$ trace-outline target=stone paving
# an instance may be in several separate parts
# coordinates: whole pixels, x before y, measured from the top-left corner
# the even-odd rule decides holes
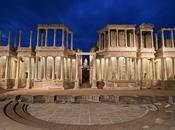
[[[35,103],[37,104],[31,104],[28,109],[29,113],[37,118],[51,122],[64,124],[83,125],[107,124],[109,124],[120,123],[133,120],[141,117],[147,114],[148,110],[149,107],[153,107],[153,105],[126,105],[113,104],[103,103],[95,103],[75,104],[57,104],[53,103],[43,104]]]

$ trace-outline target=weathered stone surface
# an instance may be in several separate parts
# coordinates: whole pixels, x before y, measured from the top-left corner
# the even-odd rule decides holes
[[[74,103],[75,101],[74,96],[68,95],[57,95],[59,96],[55,96],[55,102],[58,103],[67,103],[65,102]]]
[[[21,102],[33,103],[33,96],[29,95],[21,95],[20,98]]]
[[[100,102],[111,102],[115,103],[119,101],[117,101],[117,96],[111,95],[103,95],[101,96],[100,97]]]
[[[119,98],[119,102],[125,104],[135,104],[139,103],[139,97],[129,96],[120,96]]]

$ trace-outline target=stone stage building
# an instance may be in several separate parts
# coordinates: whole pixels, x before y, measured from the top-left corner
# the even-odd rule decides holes
[[[156,33],[154,33],[154,26],[151,24],[142,24],[137,27],[135,25],[127,24],[120,25],[110,24],[103,28],[99,32],[99,38],[96,46],[89,52],[82,52],[78,49],[73,51],[73,33],[65,26],[61,24],[38,24],[36,39],[34,36],[34,32],[30,31],[28,43],[29,47],[24,47],[23,41],[28,38],[20,30],[19,37],[12,38],[11,32],[8,33],[8,41],[2,44],[4,36],[0,32],[0,87],[5,89],[32,88],[54,88],[65,89],[72,88],[77,89],[81,87],[83,83],[83,78],[84,68],[87,68],[89,75],[89,87],[96,89],[98,88],[109,89],[127,90],[140,89],[159,88],[164,89],[173,89],[175,82],[175,46],[174,42],[175,30],[174,28],[162,28]],[[88,63],[83,57],[84,56],[89,57]],[[86,61],[86,66],[84,65],[84,61]],[[47,45],[51,43],[53,45]]]

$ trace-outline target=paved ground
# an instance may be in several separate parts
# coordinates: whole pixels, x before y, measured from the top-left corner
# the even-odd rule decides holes
[[[3,95],[102,95],[107,94],[105,95],[110,95],[133,96],[175,96],[175,90],[112,90],[90,89],[86,89],[72,90],[68,90],[50,89],[19,89],[19,90],[4,92]]]
[[[123,105],[99,103],[76,104],[58,104],[52,103],[50,104],[31,104],[28,109],[29,113],[37,118],[48,121],[56,123],[68,124],[85,125],[104,124],[110,124],[119,123],[136,119],[141,117],[147,114],[148,110],[149,107],[153,107],[153,105]]]

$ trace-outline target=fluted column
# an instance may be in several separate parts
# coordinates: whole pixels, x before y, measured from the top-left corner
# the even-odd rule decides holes
[[[141,43],[140,48],[142,49],[144,47],[143,44],[143,37],[141,29],[140,32],[140,45]]]
[[[28,47],[32,48],[32,41],[33,33],[34,32],[30,31],[30,46]]]
[[[62,29],[62,46],[64,49],[64,29]]]
[[[39,45],[39,39],[40,31],[41,30],[37,29],[37,48]]]
[[[29,89],[31,86],[31,57],[29,57],[28,60],[29,61],[28,64],[28,75],[26,88]]]
[[[54,29],[54,47],[56,47],[56,31],[58,30]]]
[[[46,80],[47,73],[46,75],[47,67],[47,57],[43,57],[43,60],[44,64],[43,62],[44,67],[43,78],[43,80]]]
[[[47,47],[48,41],[48,29],[46,29],[45,32],[45,47]]]
[[[35,80],[38,80],[38,57],[36,57],[35,68]]]
[[[125,46],[128,47],[128,46],[127,43],[128,45],[127,38],[127,30],[124,30],[125,34]]]
[[[164,48],[165,47],[165,43],[164,34],[164,30],[161,31],[162,37],[162,47]]]
[[[52,68],[52,80],[55,80],[55,57],[53,57]]]
[[[17,89],[19,86],[19,73],[20,69],[19,71],[20,67],[20,57],[18,57],[17,60],[16,72],[15,83],[14,89]]]
[[[174,37],[173,30],[171,30],[171,35],[172,47],[175,47],[174,44]]]
[[[73,31],[71,34],[71,50],[73,50]]]

